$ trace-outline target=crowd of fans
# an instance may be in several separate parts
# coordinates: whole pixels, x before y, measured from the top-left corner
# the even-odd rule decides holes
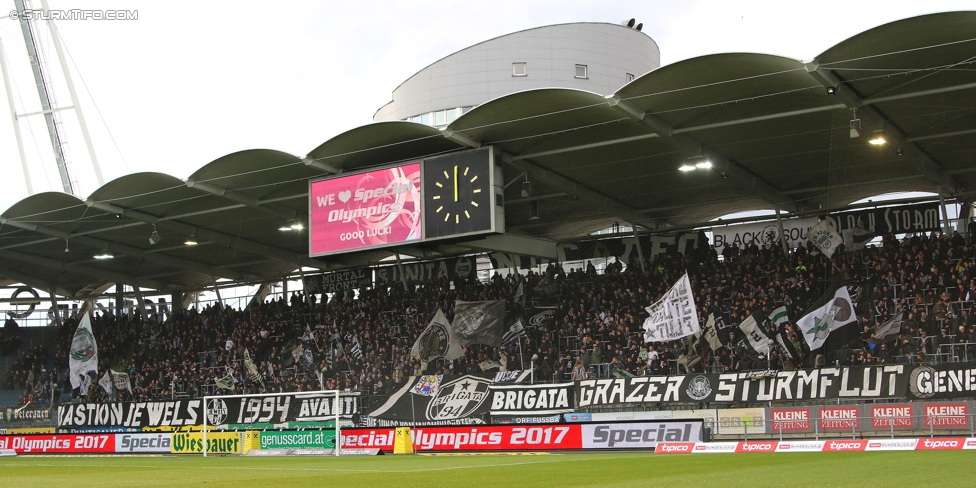
[[[808,245],[783,253],[781,247],[726,249],[721,258],[702,235],[697,246],[680,255],[675,248],[641,263],[635,259],[625,264],[611,259],[602,274],[592,265],[564,272],[561,266],[550,266],[542,272],[452,283],[446,279],[425,283],[361,289],[356,297],[341,293],[326,302],[300,293],[274,298],[239,311],[219,304],[177,312],[168,317],[144,317],[95,313],[91,323],[98,347],[99,375],[110,369],[128,374],[131,388],[106,393],[94,376],[86,391],[70,387],[67,351],[79,319],[69,319],[60,329],[53,359],[42,348],[22,356],[4,380],[34,399],[61,392],[89,400],[140,400],[238,393],[349,389],[371,394],[389,393],[412,375],[427,373],[473,373],[534,368],[537,381],[578,379],[617,374],[646,375],[817,367],[829,364],[864,365],[896,362],[975,359],[976,244],[958,235],[918,234],[901,240],[886,235],[880,245],[853,252],[838,252],[831,261]],[[522,317],[527,336],[499,347],[468,345],[461,359],[423,363],[410,357],[411,347],[439,308],[452,320],[455,301],[505,300],[509,324]],[[723,344],[714,351],[707,341],[694,338],[648,345],[643,339],[644,309],[660,298],[687,271],[702,324],[710,315],[726,326],[719,331]],[[856,311],[860,322],[852,327],[849,341],[811,353],[794,324],[838,280],[863,290],[857,297]],[[797,355],[775,346],[768,355],[744,347],[738,324],[749,316],[766,317],[779,306],[786,306],[791,322],[766,325],[771,338],[783,330]],[[901,311],[904,319],[897,336],[878,341],[875,330]],[[233,379],[233,390],[216,386],[217,378]]]

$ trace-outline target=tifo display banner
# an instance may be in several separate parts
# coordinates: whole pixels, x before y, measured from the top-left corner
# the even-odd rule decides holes
[[[421,283],[443,279],[447,279],[453,281],[466,280],[476,275],[476,266],[475,259],[471,257],[458,258],[414,263],[405,263],[401,265],[379,266],[374,268],[376,286],[387,286],[400,282],[412,284]]]
[[[420,175],[420,162],[396,167],[310,182],[310,211],[310,252],[311,256],[395,244],[422,239]]]
[[[206,417],[208,425],[271,423],[320,421],[334,420],[336,415],[347,418],[359,413],[359,394],[345,394],[340,396],[337,406],[335,394],[305,393],[293,393],[270,397],[240,398],[209,398],[206,407]]]
[[[429,389],[423,389],[422,384],[430,381],[428,376],[411,377],[402,388],[388,397],[382,405],[369,413],[365,420],[366,426],[421,425],[457,425],[486,424],[490,406],[489,397],[489,387],[492,381],[487,377],[472,375],[457,376],[453,375],[443,375],[436,389],[436,393],[428,394]]]
[[[334,449],[335,445],[335,430],[317,430],[319,431],[279,432],[259,432],[260,445],[260,449]]]
[[[115,434],[115,453],[170,453],[172,448],[172,434],[164,433],[156,434]]]
[[[911,370],[908,382],[908,389],[912,397],[920,399],[935,399],[971,397],[976,394],[976,366],[972,363],[952,363],[934,366],[918,366]]]
[[[115,452],[114,434],[65,434],[63,435],[14,435],[0,436],[0,449],[11,449],[20,454],[61,454],[84,453],[108,453]]]
[[[941,231],[939,205],[936,201],[930,203],[901,205],[890,207],[848,211],[828,215],[829,219],[833,220],[838,230],[847,230],[855,228],[861,228],[875,234],[896,234]]]
[[[305,275],[303,279],[304,292],[307,294],[315,293],[319,294],[341,292],[367,287],[372,284],[372,270],[369,268],[354,269],[356,270],[340,271],[316,275]]]
[[[235,432],[208,432],[206,440],[208,454],[237,454],[241,452],[241,433]],[[202,453],[204,445],[203,434],[198,432],[191,433],[172,433],[171,453]]]
[[[110,426],[133,427],[158,427],[162,426],[177,427],[202,423],[202,400],[179,400],[175,401],[147,402],[122,402],[98,404],[86,403],[59,405],[58,410],[58,427],[95,427]]]
[[[573,412],[573,382],[564,384],[534,385],[514,385],[508,384],[492,385],[489,390],[491,399],[491,415],[549,415]]]
[[[424,427],[412,429],[413,444],[416,451],[461,451],[603,449],[651,449],[661,442],[671,439],[679,441],[686,439],[692,443],[701,441],[702,420],[683,421],[565,424],[525,427],[512,425],[455,427]],[[394,428],[373,429],[346,429],[341,432],[343,448],[377,448],[389,451],[393,449]]]
[[[906,365],[888,365],[873,367],[849,367],[788,371],[779,371],[774,374],[758,378],[748,373],[737,373],[639,377],[577,381],[578,407],[583,408],[591,405],[634,404],[665,402],[754,402],[846,398],[904,398],[908,393],[908,380],[913,367]]]
[[[721,227],[715,227],[711,228],[713,235],[713,246],[720,255],[726,245],[743,248],[756,244],[759,248],[777,246],[780,242],[780,234],[778,224],[774,221],[760,223],[732,225]],[[786,219],[782,221],[784,234],[790,247],[794,248],[801,244],[805,244],[809,230],[817,223],[817,218],[802,218],[800,219]]]

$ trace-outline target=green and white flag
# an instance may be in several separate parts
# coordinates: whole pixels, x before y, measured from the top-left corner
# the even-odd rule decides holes
[[[857,317],[855,312],[846,285],[836,289],[832,299],[825,304],[799,319],[796,325],[801,331],[811,351],[823,346],[829,334],[836,329],[856,321]]]
[[[786,307],[784,305],[773,310],[769,317],[770,322],[778,326],[783,324],[789,322],[789,319]]]
[[[86,312],[83,317],[76,330],[72,340],[69,352],[69,361],[70,381],[73,388],[78,388],[82,386],[84,381],[82,377],[87,376],[89,372],[94,372],[97,376],[97,345],[92,331],[90,314]]]
[[[234,389],[235,380],[232,374],[228,373],[227,375],[221,378],[215,378],[215,382],[217,386],[223,389],[232,390]]]

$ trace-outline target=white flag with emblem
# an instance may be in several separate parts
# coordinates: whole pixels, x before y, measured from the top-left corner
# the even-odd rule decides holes
[[[675,284],[664,297],[646,309],[650,315],[643,324],[645,342],[660,342],[674,340],[700,332],[701,328],[691,289],[690,281],[687,272]]]
[[[799,319],[796,324],[801,330],[810,349],[814,350],[822,347],[831,331],[858,320],[855,312],[846,286],[842,286],[836,290],[832,299],[824,305]]]
[[[843,238],[836,230],[835,225],[833,220],[828,218],[820,221],[809,230],[808,235],[808,239],[829,258],[831,257],[836,250],[843,242]]]
[[[82,318],[73,336],[69,351],[69,359],[70,381],[73,388],[79,388],[83,381],[82,376],[86,376],[89,371],[94,372],[97,376],[97,347],[91,325],[90,314],[86,312]]]

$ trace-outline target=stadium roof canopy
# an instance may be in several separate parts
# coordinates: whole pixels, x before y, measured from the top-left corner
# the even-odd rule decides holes
[[[185,180],[158,173],[131,174],[105,184],[86,199],[55,192],[31,195],[4,211],[0,220],[0,276],[76,299],[103,291],[116,282],[162,291],[203,289],[220,280],[255,282],[273,280],[302,266],[330,270],[373,264],[395,251],[414,257],[431,257],[496,248],[538,255],[552,241],[574,239],[618,222],[657,232],[690,227],[733,212],[777,208],[796,214],[819,214],[880,193],[926,190],[970,199],[976,186],[976,12],[951,12],[906,19],[871,29],[834,46],[807,63],[768,54],[737,53],[708,55],[678,62],[645,74],[609,96],[571,89],[541,89],[507,95],[474,108],[443,130],[411,122],[384,122],[358,127],[326,141],[303,158],[274,150],[245,150],[209,162]],[[307,220],[307,180],[410,160],[490,144],[504,150],[506,190],[505,203],[507,234],[499,238],[376,251],[309,259],[306,232],[279,232],[284,223]],[[712,169],[681,172],[678,166],[711,161]],[[868,140],[883,129],[887,144],[873,146]],[[533,184],[530,197],[520,195],[525,176]],[[860,120],[860,137],[850,137],[851,122]],[[162,240],[152,246],[148,240],[155,227]],[[538,209],[539,219],[529,220],[530,207]],[[107,250],[115,259],[92,258]],[[199,245],[183,244],[192,235]]]

